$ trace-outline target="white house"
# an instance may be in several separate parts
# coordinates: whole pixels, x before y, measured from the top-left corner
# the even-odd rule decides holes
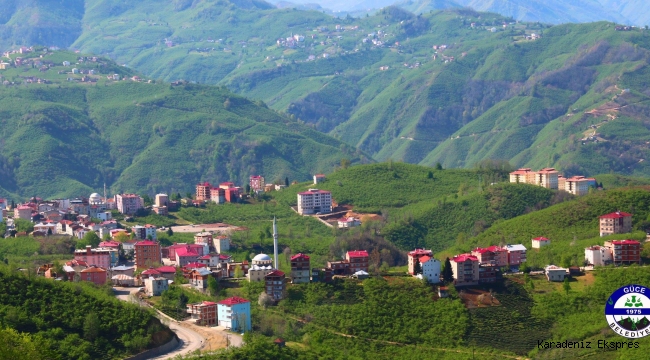
[[[149,277],[144,280],[146,294],[149,296],[161,296],[162,292],[168,289],[168,280],[162,277],[155,278]]]
[[[532,239],[532,248],[534,248],[538,249],[542,247],[550,244],[550,240],[544,237],[538,237]]]
[[[338,220],[338,227],[341,228],[347,228],[356,227],[361,225],[361,221],[353,217],[345,217]]]
[[[595,245],[587,248],[585,248],[585,261],[589,264],[596,266],[603,266],[611,263],[613,259],[611,249],[607,247]]]
[[[230,238],[226,236],[222,235],[215,237],[213,240],[214,247],[218,253],[222,253],[229,250],[230,248]]]
[[[238,332],[246,332],[251,330],[250,302],[245,299],[237,297],[233,297],[221,301],[217,303],[217,307],[218,325],[226,328],[235,330]]]
[[[424,256],[419,259],[422,270],[422,275],[425,280],[430,283],[436,284],[440,282],[441,264],[439,260],[432,258],[428,256]]]
[[[63,61],[63,66],[70,66],[70,62],[68,61]]]
[[[314,189],[310,189],[307,191],[298,193],[297,195],[298,213],[302,215],[306,215],[318,213],[323,214],[332,213],[332,199],[331,192],[329,191]]]
[[[556,265],[550,265],[545,268],[545,273],[548,280],[548,281],[559,282],[563,282],[567,274],[567,269],[555,266]]]

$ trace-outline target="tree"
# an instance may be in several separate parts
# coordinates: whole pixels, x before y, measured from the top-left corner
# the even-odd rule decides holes
[[[115,235],[114,239],[119,242],[125,242],[130,240],[131,238],[129,234],[124,232],[119,232]]]
[[[569,256],[565,256],[562,258],[561,265],[562,267],[567,268],[571,266],[571,257]]]
[[[285,177],[285,186],[289,187],[288,186],[290,185],[288,177]]]
[[[234,277],[237,278],[242,278],[244,276],[242,268],[238,265],[236,265],[234,271]]]
[[[84,338],[92,342],[98,337],[100,330],[100,320],[95,312],[91,312],[86,316],[84,321],[83,328]]]
[[[273,304],[273,299],[265,292],[261,292],[258,299],[258,304],[261,306],[265,309],[269,306]]]
[[[428,180],[429,179],[433,179],[434,177],[433,172],[431,171],[429,171],[427,175]]]
[[[219,286],[217,281],[213,276],[209,276],[208,279],[208,284],[207,284],[209,292],[212,296],[216,296],[217,295],[219,290]]]
[[[41,346],[37,350],[37,346],[30,335],[25,333],[21,333],[11,328],[0,328],[0,353],[4,359],[21,360],[37,360],[45,358],[44,357]]]
[[[342,158],[340,162],[341,168],[346,169],[350,166],[350,160],[346,158]]]
[[[415,258],[414,263],[414,275],[417,275],[422,273],[422,267],[420,262],[418,258]]]
[[[292,252],[290,248],[289,247],[285,247],[283,251],[283,254],[285,259],[285,263],[288,265],[289,265],[291,256],[291,252]]]
[[[443,170],[442,166],[440,162],[438,162],[435,167],[436,170]]]
[[[167,229],[166,234],[171,237],[172,235],[173,237],[174,233],[171,227],[171,226]]]
[[[529,265],[525,262],[524,262],[520,264],[519,269],[520,272],[527,274],[531,272],[531,269]]]
[[[251,189],[250,184],[246,184],[245,191],[248,195],[249,194],[251,193]]]
[[[569,291],[571,290],[571,286],[569,282],[569,278],[567,277],[565,277],[563,284],[563,289],[564,289],[566,294],[568,295]]]
[[[78,242],[78,248],[81,244],[83,248],[88,245],[89,245],[94,248],[98,246],[101,241],[101,240],[97,234],[93,231],[88,231],[84,236],[81,241]]]
[[[449,283],[453,282],[453,272],[451,263],[449,257],[447,257],[445,261],[444,268],[442,272],[443,278],[444,283]]]

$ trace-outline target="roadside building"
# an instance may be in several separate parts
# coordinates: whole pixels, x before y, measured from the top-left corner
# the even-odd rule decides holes
[[[332,212],[332,199],[331,192],[323,190],[314,189],[310,189],[307,191],[298,193],[297,197],[298,199],[298,213],[302,215],[319,214],[326,214]]]
[[[600,216],[599,222],[600,226],[600,237],[615,234],[631,233],[632,229],[632,214],[619,211]]]
[[[161,296],[162,292],[168,289],[169,284],[167,279],[162,277],[146,277],[144,280],[145,287],[145,291],[148,296]]]
[[[509,244],[505,247],[508,253],[508,264],[512,267],[518,267],[519,265],[527,260],[526,252],[527,250],[524,245],[520,244],[512,245]]]
[[[610,248],[603,246],[596,245],[585,248],[585,262],[590,265],[597,266],[603,266],[611,264],[613,260],[612,255]]]
[[[144,201],[139,195],[135,194],[115,194],[115,200],[116,206],[119,212],[126,215],[134,215],[136,212],[144,207]]]
[[[105,269],[109,269],[111,266],[111,255],[110,250],[106,249],[92,249],[91,245],[87,245],[85,249],[75,250],[74,255],[74,259],[78,261],[82,261],[91,266],[96,266]]]
[[[107,271],[103,268],[93,265],[85,269],[81,270],[80,277],[82,281],[88,281],[100,286],[105,284],[107,280]]]
[[[284,299],[286,292],[286,286],[285,273],[279,270],[275,270],[265,275],[265,291],[274,301],[278,301]]]
[[[195,198],[196,200],[203,201],[207,201],[211,199],[211,191],[212,185],[208,182],[203,182],[205,183],[200,183],[196,185]]]
[[[160,244],[158,242],[149,240],[146,240],[135,243],[134,248],[134,258],[136,269],[147,269],[152,266],[162,263],[161,250]]]
[[[291,281],[293,284],[304,283],[309,283],[311,278],[310,269],[310,256],[300,253],[298,253],[290,258],[291,270]]]
[[[574,176],[564,180],[564,188],[559,188],[577,196],[580,196],[588,194],[591,182],[591,181],[583,176]]]
[[[145,226],[137,225],[132,227],[132,231],[136,239],[141,240],[157,240],[157,231],[156,226],[148,224],[144,225]]]
[[[360,220],[353,217],[344,217],[337,220],[338,228],[348,228],[357,227],[361,225],[361,221]]]
[[[246,332],[252,330],[250,308],[250,302],[245,299],[237,297],[232,297],[218,302],[218,322],[219,326],[223,326],[227,329],[231,329],[238,332]]]
[[[197,325],[206,326],[213,326],[217,325],[218,320],[217,309],[217,303],[208,301],[201,301],[203,302],[192,304],[187,304],[187,311],[190,315]]]
[[[641,262],[640,256],[641,250],[641,246],[639,242],[635,240],[615,240],[611,241],[606,241],[603,245],[609,249],[612,255],[612,262],[616,265],[623,265],[640,264]]]
[[[230,240],[229,236],[221,235],[216,237],[213,241],[216,252],[220,254],[222,253],[230,250]]]
[[[212,275],[211,271],[204,267],[195,269],[190,272],[190,283],[194,288],[202,290],[207,288],[208,278]]]

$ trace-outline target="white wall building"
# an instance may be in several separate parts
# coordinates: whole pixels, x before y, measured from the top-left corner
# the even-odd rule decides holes
[[[220,254],[229,250],[230,248],[230,238],[226,236],[222,235],[221,235],[214,238],[213,241],[214,246],[218,254],[219,253]]]
[[[149,277],[144,280],[145,287],[145,291],[148,296],[160,296],[162,292],[168,289],[168,280],[162,277],[157,278]]]
[[[317,213],[324,214],[331,213],[332,209],[332,199],[331,192],[323,190],[314,189],[310,189],[307,191],[298,193],[298,213],[302,215],[317,214]]]
[[[567,269],[555,266],[556,265],[550,265],[545,268],[545,270],[546,276],[548,280],[548,281],[559,282],[563,282],[567,274]]]
[[[550,240],[544,237],[538,237],[532,239],[532,248],[540,249],[542,246],[550,245]]]
[[[428,256],[424,256],[419,259],[422,270],[422,275],[425,280],[430,283],[436,284],[440,282],[441,264],[439,260],[432,258]]]
[[[613,259],[611,249],[607,247],[603,246],[597,245],[585,248],[585,261],[589,264],[596,266],[602,266],[607,265],[612,263]]]

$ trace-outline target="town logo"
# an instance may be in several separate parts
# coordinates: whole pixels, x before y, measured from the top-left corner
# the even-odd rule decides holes
[[[650,289],[639,285],[628,285],[617,290],[611,295],[607,301],[605,308],[605,315],[611,329],[621,336],[632,339],[641,338],[650,335],[650,298]]]

